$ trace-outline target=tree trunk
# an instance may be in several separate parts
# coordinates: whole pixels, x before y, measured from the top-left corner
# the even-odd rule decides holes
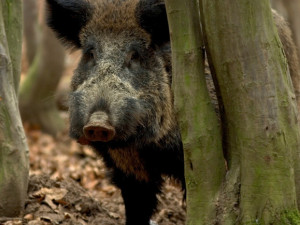
[[[229,169],[220,190],[218,205],[217,224],[299,224],[299,214],[297,206],[297,193],[299,193],[299,169],[297,165],[299,161],[300,135],[297,117],[298,113],[291,79],[281,43],[273,22],[269,0],[226,0],[220,1],[200,0],[202,23],[205,35],[206,45],[211,63],[215,70],[224,108],[224,118],[226,137],[223,148],[227,150],[226,158]]]
[[[26,55],[28,63],[30,67],[34,61],[34,59],[36,55],[38,47],[38,12],[37,5],[38,1],[36,0],[26,0],[26,4],[24,4],[23,13],[24,11],[24,37],[26,45]]]
[[[290,25],[292,32],[293,38],[295,42],[298,49],[298,58],[300,58],[300,0],[273,0],[272,3],[275,9],[279,11],[288,21]]]
[[[199,9],[196,0],[187,1],[177,0],[165,0],[167,10],[171,37],[173,68],[173,83],[175,98],[175,106],[179,120],[184,146],[185,168],[185,173],[187,188],[187,224],[208,224],[215,219],[218,193],[225,171],[225,162],[223,157],[221,139],[221,131],[218,120],[210,99],[206,83],[204,72],[203,45],[199,30],[200,26],[199,13]]]
[[[300,0],[284,0],[286,1],[278,0],[274,0],[273,2],[272,0],[274,8],[277,10],[285,17],[289,24],[291,29],[291,35],[296,45],[296,48],[293,48],[293,51],[287,51],[285,52],[289,61],[290,58],[295,60],[296,62],[292,64],[297,64],[297,69],[290,67],[292,79],[294,87],[298,105],[298,111],[300,111],[300,81],[299,76],[292,76],[296,73],[299,75],[300,71],[299,69],[300,49]],[[297,54],[297,57],[293,57],[293,54]],[[289,42],[288,45],[292,45]],[[286,50],[286,48],[288,46],[284,46]],[[285,42],[282,43],[285,45]]]
[[[22,15],[22,0],[16,0],[12,1],[1,1],[0,6],[0,93],[0,221],[5,217],[18,217],[23,211],[27,190],[29,170],[28,155],[28,149],[24,132],[22,125],[18,108],[17,92],[20,74],[21,39],[22,23],[20,15]]]
[[[22,48],[19,48],[19,45],[21,45],[22,39],[22,22],[20,22],[20,15],[22,15],[22,9],[19,0],[17,0],[15,4],[13,2],[9,0],[10,1],[1,1],[3,6],[3,10],[4,26],[6,37],[7,44],[9,48],[11,61],[12,65],[14,80],[14,84],[15,90],[18,90],[20,78],[20,73],[21,69],[20,65]]]
[[[297,47],[298,62],[299,64],[300,54],[300,0],[285,0],[284,4],[286,7],[287,11],[288,21],[292,31],[292,35],[293,39],[294,40]],[[299,89],[295,88],[299,112],[300,110],[300,80],[297,80],[298,88]],[[295,80],[293,80],[293,83],[295,83]],[[299,69],[298,72],[300,73]]]
[[[272,7],[276,10],[286,19],[288,18],[288,14],[285,6],[283,0],[271,0]]]
[[[43,23],[42,26],[42,40],[35,60],[30,69],[20,91],[20,107],[22,118],[23,120],[35,125],[40,126],[42,130],[51,134],[55,135],[64,128],[64,122],[60,116],[56,105],[54,95],[63,71],[64,65],[64,56],[65,56],[63,47],[56,38],[53,32]]]

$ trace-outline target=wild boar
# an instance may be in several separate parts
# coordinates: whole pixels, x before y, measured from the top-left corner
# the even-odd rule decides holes
[[[74,0],[48,0],[48,23],[56,32],[66,45],[82,49],[82,58],[73,76],[69,100],[70,122],[70,136],[77,139],[79,143],[91,145],[102,157],[107,167],[112,171],[111,176],[111,181],[121,189],[126,211],[126,225],[148,225],[157,204],[156,196],[160,191],[163,181],[162,175],[170,176],[180,181],[184,185],[184,169],[182,143],[179,129],[175,116],[173,106],[173,95],[171,90],[170,53],[168,25],[163,1],[113,0],[94,1]]]

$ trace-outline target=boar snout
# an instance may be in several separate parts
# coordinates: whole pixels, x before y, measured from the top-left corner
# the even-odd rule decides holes
[[[96,112],[91,115],[91,116],[88,123],[83,127],[83,132],[85,137],[88,141],[92,141],[108,142],[114,139],[116,133],[115,129],[109,122],[108,115],[104,112]]]

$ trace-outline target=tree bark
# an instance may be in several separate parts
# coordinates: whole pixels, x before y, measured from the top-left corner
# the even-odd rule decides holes
[[[288,14],[285,6],[283,2],[283,0],[271,0],[271,4],[274,9],[276,10],[286,19],[288,18]]]
[[[281,15],[283,15],[288,22],[291,30],[285,31],[291,33],[287,35],[293,38],[293,43],[290,41],[282,41],[285,49],[290,47],[290,50],[285,52],[289,61],[294,60],[295,62],[289,65],[291,75],[296,96],[297,100],[298,107],[298,111],[300,111],[300,81],[299,77],[300,71],[299,67],[300,51],[300,0],[284,0],[286,1],[278,0],[273,0],[273,5],[277,11],[278,10]],[[293,68],[293,65],[296,65],[295,68]],[[296,54],[298,56],[293,56]],[[280,35],[280,28],[279,33]]]
[[[185,166],[185,173],[187,188],[187,224],[208,224],[215,219],[218,193],[225,171],[225,163],[222,152],[221,131],[216,114],[212,105],[206,85],[204,70],[203,45],[201,34],[199,31],[200,25],[198,3],[194,0],[189,1],[175,0],[165,0],[166,4],[170,29],[172,49],[173,85],[175,98],[175,106],[179,120],[182,136],[184,148]]]
[[[298,58],[300,58],[300,10],[300,0],[273,0],[272,2],[275,9],[279,11],[287,20],[288,21],[292,31],[293,38],[295,42],[298,49]]]
[[[60,79],[62,75],[64,66],[64,58],[65,56],[63,47],[59,42],[52,31],[44,24],[42,24],[42,40],[36,57],[28,72],[26,79],[21,87],[20,94],[20,107],[22,118],[23,120],[40,127],[44,131],[54,135],[64,129],[64,122],[60,116],[56,105],[54,95]]]
[[[22,12],[21,3],[17,0],[15,4],[10,0],[8,1],[1,1],[3,6],[3,9],[4,27],[7,39],[7,44],[9,48],[11,61],[12,65],[14,80],[14,84],[15,90],[18,90],[20,78],[21,66],[20,68],[21,56],[22,48],[17,47],[20,46],[22,42],[22,29],[22,22],[17,22],[20,21],[20,14],[22,17]]]
[[[29,67],[34,61],[34,59],[37,53],[38,46],[39,40],[38,42],[39,37],[38,32],[38,16],[37,1],[35,0],[26,0],[26,4],[24,4],[23,13],[24,11],[24,35],[26,50],[26,56],[28,63]]]
[[[269,0],[226,0],[220,1],[200,0],[202,23],[204,29],[206,44],[210,60],[215,70],[218,84],[224,105],[225,121],[226,143],[228,170],[226,178],[220,190],[219,203],[219,210],[217,216],[218,224],[298,224],[300,218],[297,206],[297,193],[299,193],[299,170],[296,162],[299,162],[300,135],[297,117],[298,113],[292,83],[282,45],[273,22]]]
[[[22,0],[15,0],[13,1],[1,1],[0,6],[0,219],[4,217],[18,217],[22,213],[27,192],[28,178],[29,173],[28,150],[26,139],[22,125],[18,108],[18,104],[17,93],[20,74],[21,36],[22,21],[20,15],[22,15]]]

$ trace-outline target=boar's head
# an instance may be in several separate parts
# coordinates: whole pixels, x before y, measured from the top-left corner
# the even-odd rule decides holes
[[[56,32],[63,42],[70,46],[81,49],[82,57],[72,79],[70,99],[70,135],[83,144],[91,144],[101,142],[111,146],[120,144],[133,143],[141,145],[158,141],[169,133],[176,125],[173,109],[173,100],[171,88],[170,59],[169,32],[164,2],[158,0],[48,0],[48,23]]]

